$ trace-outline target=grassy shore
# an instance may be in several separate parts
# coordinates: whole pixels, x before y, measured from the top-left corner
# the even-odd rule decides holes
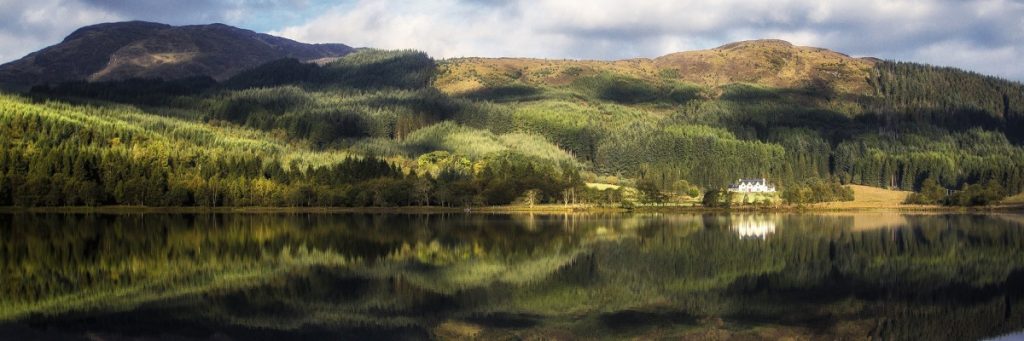
[[[413,206],[397,207],[161,207],[127,206],[65,207],[0,207],[0,213],[32,212],[37,213],[363,213],[416,214],[439,213],[613,213],[624,212],[696,213],[709,212],[817,212],[840,211],[923,211],[946,212],[1011,211],[1024,211],[1024,193],[1010,197],[998,204],[984,207],[955,207],[936,205],[914,205],[902,204],[911,192],[891,190],[867,186],[851,185],[855,199],[847,202],[834,202],[814,204],[804,206],[786,205],[771,205],[767,206],[749,205],[734,206],[730,208],[706,208],[693,203],[640,206],[629,209],[581,204],[573,205],[552,204],[534,205],[512,205],[469,207]]]
[[[152,214],[156,213],[187,214],[222,214],[226,213],[249,214],[270,214],[277,213],[300,214],[312,213],[319,214],[351,213],[368,214],[406,214],[473,213],[516,214],[523,213],[540,214],[589,213],[715,213],[738,212],[849,212],[872,211],[915,212],[1001,212],[1024,211],[1024,204],[1003,204],[981,207],[956,207],[933,205],[867,206],[822,205],[800,206],[785,205],[777,206],[740,206],[728,208],[707,208],[699,206],[644,206],[627,209],[615,207],[601,207],[578,205],[537,205],[533,207],[514,205],[461,208],[429,206],[393,207],[203,207],[156,207],[134,206],[58,207],[0,207],[0,213],[87,213],[110,214]]]

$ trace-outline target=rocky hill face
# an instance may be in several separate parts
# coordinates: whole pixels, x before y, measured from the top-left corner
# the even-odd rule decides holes
[[[870,89],[867,78],[876,60],[869,58],[854,58],[828,49],[795,46],[782,40],[755,40],[728,44],[713,49],[675,53],[652,59],[643,58],[614,61],[553,60],[510,58],[466,58],[447,61],[437,82],[439,88],[451,93],[469,92],[482,88],[517,82],[535,85],[559,86],[569,84],[582,77],[608,73],[648,81],[673,80],[713,87],[735,83],[750,83],[779,88],[789,88],[806,86],[815,82],[826,82],[843,92],[862,93]]]
[[[74,32],[58,44],[33,53],[19,60],[0,66],[0,84],[12,88],[25,88],[41,84],[51,84],[77,80],[100,81],[133,78],[153,78],[172,79],[199,76],[209,76],[218,80],[223,80],[243,70],[282,58],[292,58],[307,61],[344,56],[355,49],[342,44],[307,44],[220,24],[185,26],[177,26],[137,21],[102,24],[84,27]]]

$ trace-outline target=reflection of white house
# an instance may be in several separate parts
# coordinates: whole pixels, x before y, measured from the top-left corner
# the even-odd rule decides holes
[[[760,178],[758,179],[739,179],[736,183],[732,184],[728,187],[728,191],[732,192],[751,193],[772,193],[776,191],[775,186],[768,183],[765,178]]]
[[[775,221],[765,216],[759,216],[751,215],[749,216],[734,216],[731,220],[731,229],[739,234],[740,238],[755,238],[764,239],[770,234],[775,233]]]

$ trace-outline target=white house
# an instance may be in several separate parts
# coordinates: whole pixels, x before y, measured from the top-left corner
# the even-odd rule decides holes
[[[757,179],[738,179],[736,183],[732,184],[728,187],[728,192],[751,193],[772,193],[776,192],[775,186],[767,182],[765,178],[761,178]]]

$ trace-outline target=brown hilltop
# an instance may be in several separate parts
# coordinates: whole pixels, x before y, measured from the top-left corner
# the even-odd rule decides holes
[[[488,87],[499,86],[517,82],[535,85],[546,85],[555,86],[566,85],[579,78],[605,72],[609,72],[634,78],[647,79],[657,77],[652,61],[648,59],[636,59],[613,61],[569,60],[519,58],[474,58],[450,59],[441,63],[441,72],[435,84],[444,91],[452,93],[466,92]]]
[[[75,31],[60,43],[33,53],[19,60],[0,66],[0,86],[22,89],[39,84],[50,84],[78,80],[99,81],[132,78],[154,78],[171,79],[205,75],[221,81],[242,71],[280,58],[294,58],[305,61],[333,60],[354,50],[350,47],[339,44],[306,44],[221,24],[180,26],[135,21],[88,26]],[[840,92],[863,93],[868,92],[867,73],[877,61],[869,58],[854,58],[826,49],[796,46],[781,40],[753,40],[727,44],[713,49],[673,53],[653,59],[642,58],[612,61],[536,59],[522,58],[462,58],[443,61],[435,85],[446,92],[458,93],[511,84],[564,86],[584,77],[607,74],[655,82],[678,81],[712,88],[734,83],[749,83],[782,88],[800,87],[825,80]]]
[[[282,38],[220,24],[180,26],[134,21],[87,26],[75,31],[61,42],[33,53],[21,59],[0,66],[0,84],[16,88],[25,88],[33,85],[78,80],[98,81],[131,78],[158,78],[169,79],[202,76],[224,79],[241,71],[276,59],[289,58],[308,60],[343,56],[353,51],[351,47],[340,44],[305,44]]]
[[[831,81],[837,88],[850,92],[859,92],[866,91],[868,86],[865,80],[874,62],[867,59],[852,58],[844,54],[821,48],[795,46],[783,40],[754,40],[727,44],[713,49],[669,54],[655,59],[654,63],[658,69],[671,70],[684,81],[713,86],[742,82],[785,88],[798,87],[813,79],[821,79]]]
[[[842,92],[862,93],[868,90],[867,76],[876,61],[868,58],[853,58],[844,54],[821,48],[795,46],[782,40],[754,40],[728,44],[712,49],[675,53],[652,59],[643,58],[612,61],[528,59],[520,58],[465,58],[448,60],[442,63],[442,72],[436,83],[442,90],[455,93],[519,82],[528,84],[556,86],[568,84],[577,78],[603,73],[610,73],[640,79],[657,81],[671,79],[711,87],[715,87],[732,83],[751,83],[774,87],[801,87],[813,80],[827,80]]]

